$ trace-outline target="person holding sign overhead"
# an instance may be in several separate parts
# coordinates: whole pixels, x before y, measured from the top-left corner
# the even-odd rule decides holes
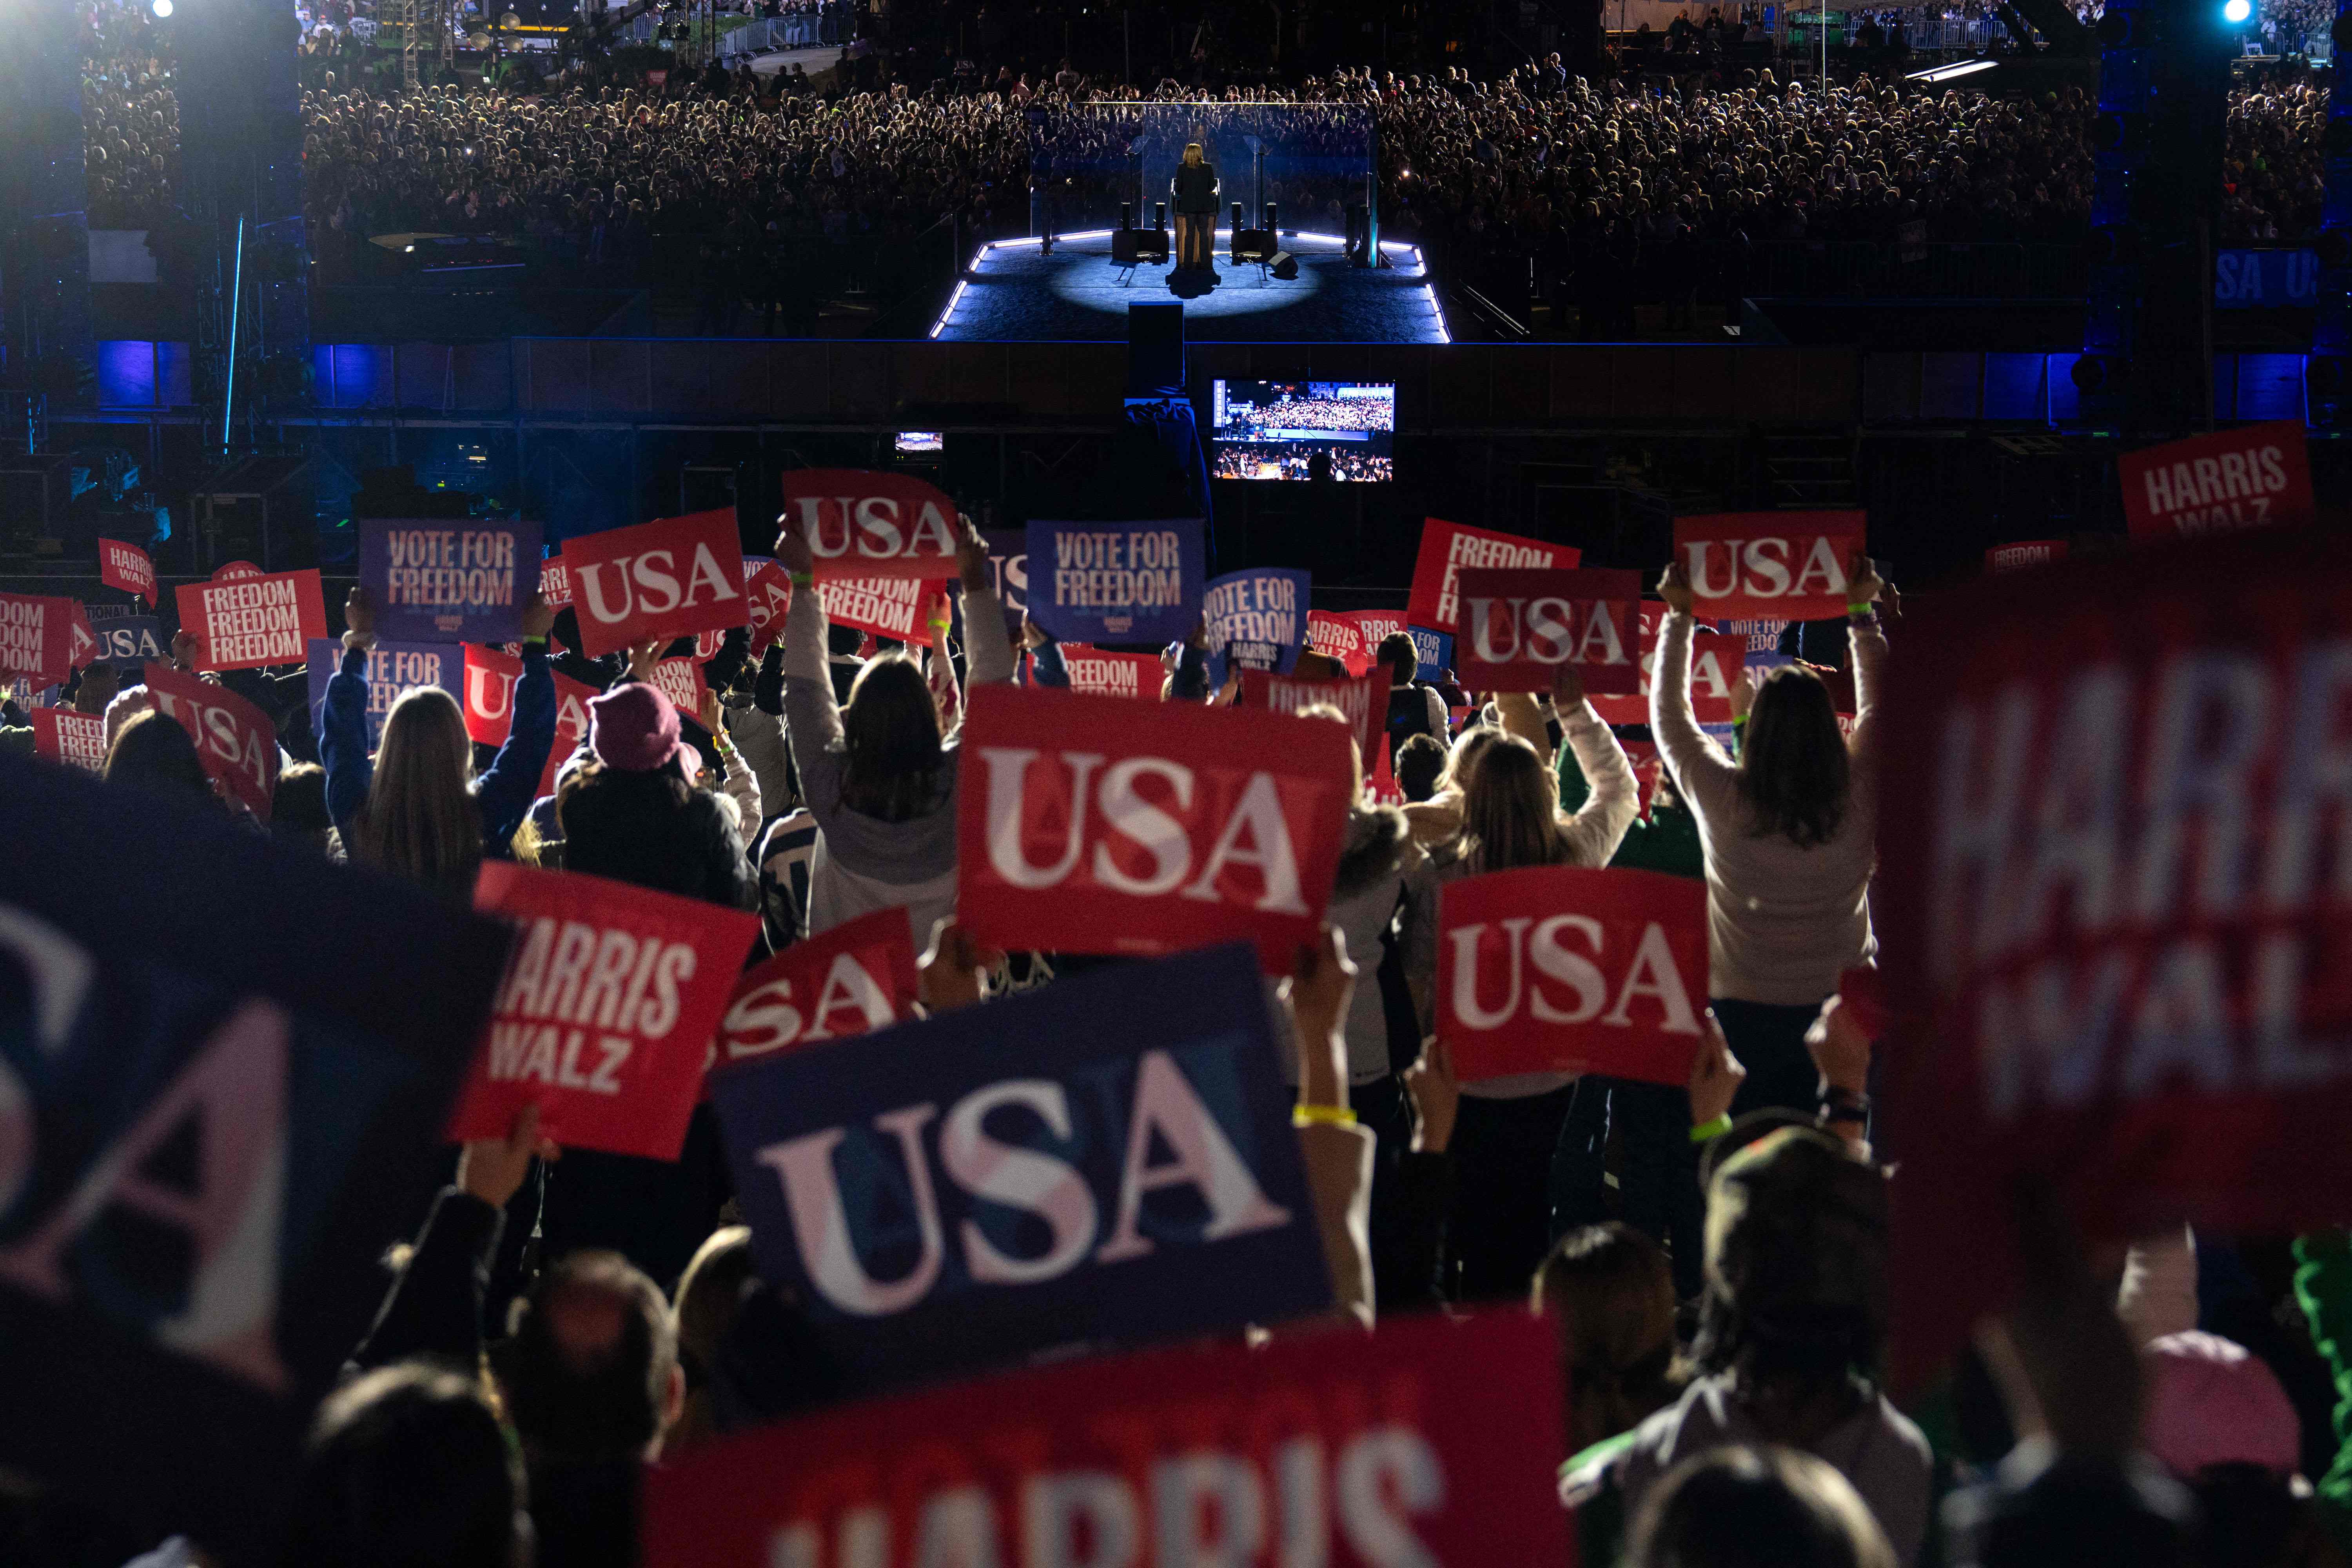
[[[1877,821],[1877,758],[1873,709],[1887,650],[1875,606],[1885,586],[1866,557],[1856,555],[1847,584],[1850,637],[1857,709],[1851,741],[1842,734],[1829,689],[1802,665],[1775,668],[1754,696],[1737,763],[1706,736],[1694,718],[1689,693],[1694,594],[1681,565],[1669,566],[1658,587],[1669,610],[1661,631],[1651,699],[1652,727],[1680,794],[1697,819],[1705,852],[1709,910],[1710,988],[1717,1018],[1748,1075],[1732,1113],[1775,1106],[1810,1111],[1816,1106],[1817,1072],[1803,1040],[1824,999],[1837,991],[1842,971],[1870,963],[1875,952],[1868,900]],[[1832,1116],[1861,1118],[1867,1104],[1831,1105]]]

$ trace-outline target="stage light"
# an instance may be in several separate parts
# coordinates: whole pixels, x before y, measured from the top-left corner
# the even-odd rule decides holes
[[[169,18],[173,13],[173,0],[151,0],[151,10],[153,16],[159,19]]]
[[[2226,0],[2221,11],[2225,21],[2233,25],[2242,25],[2250,19],[2252,8],[2250,0]]]

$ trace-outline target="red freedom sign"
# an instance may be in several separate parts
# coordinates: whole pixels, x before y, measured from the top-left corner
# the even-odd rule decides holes
[[[1995,573],[2021,570],[2058,562],[2067,558],[2067,545],[2065,541],[2035,541],[2017,542],[1995,547],[1985,552],[1985,564],[1988,571]]]
[[[571,582],[583,652],[592,658],[627,647],[657,636],[670,637],[747,624],[742,556],[733,511],[711,510],[576,537],[563,544],[563,562]]]
[[[819,577],[814,587],[829,622],[902,641],[929,641],[929,626],[944,599],[944,589],[937,583],[911,577]]]
[[[181,724],[194,740],[201,764],[217,792],[234,799],[264,823],[269,820],[279,763],[275,725],[258,707],[224,688],[156,661],[145,665],[143,678],[152,707]]]
[[[1297,944],[1311,940],[1321,921],[1337,868],[1351,782],[1347,732],[1337,725],[1244,710],[1217,710],[1188,704],[1139,705],[991,683],[971,693],[959,782],[959,906],[961,919],[981,942],[1073,952],[1159,954],[1234,939],[1254,940],[1267,968],[1286,973]]]
[[[1696,879],[1638,870],[1550,867],[1495,873],[1447,883],[1441,891],[1437,1028],[1463,1080],[1546,1071],[1585,1072],[1678,1085],[1685,1083],[1707,1002],[1708,958],[1705,884]]]
[[[87,628],[79,605],[69,597],[0,593],[0,675],[26,675],[38,687],[63,682],[73,668],[78,627]]]
[[[783,475],[784,518],[788,525],[811,547],[816,576],[951,578],[958,574],[959,519],[952,500],[934,487],[905,474],[845,469],[805,469]]]
[[[159,602],[156,574],[152,559],[144,550],[126,542],[102,538],[99,540],[101,583],[105,585],[138,595],[152,606]]]
[[[258,574],[179,586],[175,592],[180,624],[195,637],[194,663],[200,669],[225,670],[307,661],[309,641],[328,637],[320,572],[313,569],[278,574]]]
[[[848,1562],[881,1568],[935,1563],[1135,1568],[1275,1563],[1369,1568],[1444,1563],[1573,1563],[1573,1540],[1553,1483],[1564,1446],[1556,1330],[1524,1312],[1491,1310],[1457,1322],[1434,1314],[1384,1320],[1377,1332],[1307,1332],[1254,1350],[1233,1344],[1087,1360],[846,1406],[741,1434],[680,1463],[646,1472],[646,1568],[752,1568]]]
[[[1695,627],[1691,641],[1690,695],[1695,721],[1704,725],[1731,722],[1731,685],[1745,679],[1746,637]],[[1639,607],[1640,681],[1637,694],[1596,694],[1589,698],[1600,718],[1611,724],[1647,724],[1650,721],[1650,699],[1665,607],[1655,601],[1643,601]]]
[[[522,1105],[537,1103],[545,1132],[563,1145],[663,1160],[677,1160],[700,1086],[712,1035],[733,991],[738,969],[761,925],[757,915],[596,878],[492,861],[484,863],[475,889],[475,907],[515,922],[519,934],[448,1134],[454,1142],[504,1136]]]
[[[793,590],[787,573],[773,561],[758,567],[747,582],[751,631],[750,654],[754,659],[763,657],[768,647],[782,636]]]
[[[2118,560],[2080,562],[1945,595],[1906,635],[1937,657],[1896,661],[1881,716],[1885,776],[1874,915],[1883,920],[1886,999],[1901,1038],[1881,1056],[1889,1119],[1905,1126],[1905,1179],[1895,1186],[1901,1281],[1921,1343],[1941,1349],[2010,1275],[2003,1196],[2022,1174],[2050,1182],[2090,1236],[2129,1237],[2186,1218],[2221,1230],[2278,1234],[2341,1222],[2352,1177],[2351,915],[2342,891],[2352,880],[2352,548],[2339,536],[2259,531]]]
[[[1531,571],[1465,571],[1458,575],[1459,620],[1455,631],[1455,668],[1463,686],[1479,691],[1549,691],[1559,666],[1573,665],[1589,691],[1630,693],[1639,689],[1637,612],[1640,601],[1639,574],[1632,571],[1583,569]]]
[[[1156,656],[1101,650],[1086,644],[1066,643],[1059,645],[1072,692],[1159,700],[1164,674]]]
[[[803,939],[742,975],[718,1031],[715,1065],[720,1067],[809,1044],[870,1032],[911,1016],[919,990],[918,963],[905,910],[896,907],[877,910],[823,933]]]
[[[1369,770],[1376,754],[1386,755],[1385,733],[1391,672],[1381,666],[1360,679],[1332,679],[1282,676],[1257,670],[1243,671],[1242,704],[1290,715],[1318,704],[1328,704],[1339,710],[1355,728],[1361,758]]]
[[[514,688],[522,676],[522,659],[497,649],[465,644],[465,680],[463,710],[469,736],[476,743],[502,746],[512,730]],[[536,791],[537,795],[551,795],[562,763],[586,740],[589,724],[586,704],[599,694],[594,688],[551,669],[557,701],[556,735]]]
[[[1414,626],[1448,633],[1458,624],[1457,577],[1461,571],[1475,569],[1549,569],[1576,567],[1580,556],[1576,549],[1429,518],[1424,521],[1405,619]]]
[[[703,696],[709,689],[701,666],[692,658],[679,658],[662,660],[654,667],[652,684],[664,692],[683,715],[693,717],[699,715]],[[717,759],[705,759],[716,766]]]
[[[1679,518],[1675,521],[1675,549],[1696,599],[1696,613],[1704,618],[1765,617],[1796,620],[1833,618],[1845,615],[1849,563],[1864,548],[1865,513],[1850,510],[1736,513]]]
[[[2304,426],[2289,420],[2215,432],[2124,455],[2117,464],[2129,533],[2137,541],[2190,538],[2263,527],[2308,523],[2315,509]]]
[[[104,716],[63,708],[38,708],[31,711],[35,754],[95,773],[103,770],[107,750]]]

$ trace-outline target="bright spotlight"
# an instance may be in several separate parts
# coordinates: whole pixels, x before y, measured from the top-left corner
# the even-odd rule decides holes
[[[154,16],[160,19],[170,17],[173,13],[173,0],[151,0],[151,9]]]
[[[2226,22],[2234,25],[2244,24],[2251,18],[2252,7],[2250,0],[2225,0],[2223,14]],[[166,0],[158,0],[159,5]]]

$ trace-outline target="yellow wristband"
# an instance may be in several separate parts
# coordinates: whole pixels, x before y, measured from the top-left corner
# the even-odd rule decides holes
[[[1293,1107],[1293,1125],[1298,1128],[1318,1125],[1351,1126],[1357,1124],[1358,1119],[1353,1110],[1343,1106],[1326,1106],[1300,1103]]]
[[[1706,1122],[1694,1126],[1689,1134],[1690,1141],[1694,1145],[1706,1143],[1722,1136],[1729,1131],[1732,1126],[1732,1119],[1727,1112]]]

